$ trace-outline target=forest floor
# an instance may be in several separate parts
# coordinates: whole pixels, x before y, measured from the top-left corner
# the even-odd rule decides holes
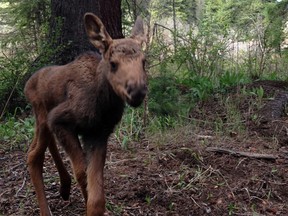
[[[105,169],[105,187],[107,215],[193,215],[197,216],[208,215],[216,216],[229,215],[251,215],[255,216],[266,215],[288,215],[288,121],[286,105],[288,101],[288,84],[283,82],[261,81],[235,89],[231,89],[224,95],[215,94],[214,98],[200,104],[192,110],[190,116],[191,124],[184,127],[178,128],[145,138],[141,142],[130,144],[128,150],[124,150],[113,138],[110,140]],[[0,215],[39,215],[39,209],[36,200],[35,193],[30,181],[26,163],[26,152],[19,150],[8,151],[0,150]],[[74,180],[69,201],[62,201],[58,192],[59,182],[58,175],[50,155],[47,152],[44,171],[45,190],[52,213],[58,216],[85,215],[84,201]],[[68,160],[64,161],[69,166]]]

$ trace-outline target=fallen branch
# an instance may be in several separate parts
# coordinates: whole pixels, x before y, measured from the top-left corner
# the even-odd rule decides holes
[[[252,158],[259,159],[274,160],[278,159],[278,157],[277,155],[265,154],[255,153],[249,152],[237,151],[229,149],[218,147],[208,147],[207,146],[206,151],[213,152],[221,153],[226,154],[232,154],[230,155],[241,157],[239,156]]]

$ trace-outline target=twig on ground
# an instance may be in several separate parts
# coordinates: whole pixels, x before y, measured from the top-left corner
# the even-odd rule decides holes
[[[133,158],[129,159],[125,159],[117,161],[108,161],[107,160],[106,165],[113,165],[123,163],[137,160],[137,158]]]
[[[215,170],[223,179],[225,181],[226,185],[229,189],[230,190],[233,197],[235,200],[235,196],[233,190],[228,183],[227,179],[226,179],[222,173],[221,174],[220,170]]]
[[[213,136],[205,135],[197,135],[196,134],[197,138],[205,140],[203,139],[211,139],[209,140],[213,139]]]
[[[11,172],[12,171],[22,165],[24,164],[22,163],[18,163],[20,164],[17,164],[10,168]]]
[[[237,170],[240,165],[243,161],[247,159],[248,158],[245,158],[241,159],[235,168]]]
[[[195,200],[191,195],[190,198],[194,203],[195,204],[200,208],[202,207],[195,201]]]
[[[18,197],[18,193],[22,190],[25,185],[26,181],[26,177],[25,176],[22,184],[21,187],[17,190],[16,195],[16,197]]]
[[[277,155],[265,154],[256,153],[248,152],[238,151],[225,148],[217,147],[208,147],[207,146],[206,151],[213,152],[221,153],[226,154],[232,154],[230,155],[241,157],[239,156],[252,158],[259,159],[274,160],[278,159],[278,157]]]

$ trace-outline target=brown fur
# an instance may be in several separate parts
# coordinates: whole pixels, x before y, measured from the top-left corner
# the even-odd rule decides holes
[[[146,94],[146,76],[144,68],[144,56],[141,50],[141,46],[144,36],[142,19],[137,19],[130,38],[116,40],[112,40],[99,18],[88,12],[84,17],[86,30],[91,43],[100,50],[102,56],[92,52],[83,54],[69,64],[61,66],[53,66],[42,68],[29,79],[25,87],[25,94],[28,100],[32,105],[36,120],[34,139],[29,148],[27,163],[40,208],[40,214],[47,216],[51,215],[45,195],[42,172],[45,153],[47,146],[53,158],[60,176],[60,193],[63,199],[68,200],[70,192],[71,179],[64,165],[56,145],[56,139],[63,147],[71,161],[74,174],[87,204],[87,216],[103,215],[105,210],[105,204],[103,182],[103,172],[106,154],[107,141],[115,126],[121,119],[126,102],[135,108],[140,105]],[[83,146],[79,140],[78,135],[82,136]]]

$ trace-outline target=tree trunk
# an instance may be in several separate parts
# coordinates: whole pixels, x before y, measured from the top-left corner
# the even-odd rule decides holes
[[[177,35],[176,37],[177,33],[176,16],[176,11],[175,4],[175,0],[172,0],[172,4],[173,20],[173,32],[174,48],[174,52],[176,52],[177,48]]]
[[[83,22],[83,17],[86,11],[90,11],[95,13],[99,11],[98,4],[93,0],[88,0],[84,1],[78,0],[64,0],[60,1],[56,0],[51,0],[51,17],[50,30],[51,48],[53,50],[54,54],[52,58],[52,62],[56,64],[65,64],[71,61],[78,55],[88,49],[93,49],[92,45],[90,45],[85,33]]]
[[[65,64],[73,60],[77,56],[82,53],[89,50],[97,50],[90,43],[87,38],[83,23],[83,17],[86,12],[91,12],[100,17],[108,32],[112,38],[122,38],[121,15],[121,1],[117,0],[84,0],[86,1],[78,0],[51,0],[51,14],[50,33],[51,47],[54,53],[51,61],[55,64]]]
[[[123,38],[122,29],[122,25],[121,14],[122,16],[121,9],[121,0],[99,0],[99,11],[100,9],[99,17],[100,17],[108,32],[113,39],[122,38]]]

